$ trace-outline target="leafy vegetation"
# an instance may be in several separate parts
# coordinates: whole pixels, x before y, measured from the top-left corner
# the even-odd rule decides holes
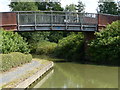
[[[65,10],[65,11],[72,12],[76,12],[76,5],[74,4],[69,4],[71,5],[66,5]]]
[[[104,64],[102,63],[106,64],[104,63],[111,64],[119,64],[120,56],[120,21],[115,21],[117,22],[114,22],[110,25],[109,25],[104,29],[100,32],[95,33],[96,37],[96,39],[92,41],[89,45],[89,50],[88,48],[89,55],[91,58],[91,60],[90,61],[99,63],[100,65],[100,63]]]
[[[32,46],[31,49],[33,50],[31,50],[33,54],[44,55],[42,54],[47,55],[53,54],[54,51],[57,45],[58,44],[47,41],[42,41],[35,44],[30,45]]]
[[[11,2],[9,6],[12,10],[13,11],[37,11],[38,9],[38,8],[35,3],[36,2]]]
[[[118,15],[120,13],[118,9],[117,3],[115,2],[114,1],[114,0],[111,2],[104,2],[98,5],[98,12],[101,13],[111,14]]]
[[[0,64],[1,66],[0,71],[5,71],[9,70],[14,67],[16,67],[29,62],[32,60],[32,56],[29,54],[25,54],[18,52],[11,52],[13,53],[5,54],[0,54],[0,57],[3,59],[0,59]]]
[[[20,35],[14,32],[14,33],[9,31],[9,32],[2,29],[0,29],[0,32],[2,36],[2,40],[1,41],[0,40],[1,44],[2,53],[6,54],[11,52],[15,52],[28,53],[30,52],[30,50],[28,46],[28,43],[24,40],[23,39]]]
[[[81,61],[84,57],[84,48],[83,41],[83,37],[82,33],[79,33],[77,34],[74,33],[70,35],[69,36],[64,38],[60,40],[59,41],[58,46],[57,46],[55,51],[55,55],[60,58],[64,58],[68,60],[80,60],[81,58]]]
[[[44,40],[48,40],[48,39],[50,32],[45,31],[47,32],[42,31],[44,32],[19,32],[20,35],[25,39],[26,39],[26,40],[29,44],[33,43],[37,43]]]
[[[61,3],[57,2],[36,2],[36,6],[38,7],[38,10],[45,11],[43,10],[50,11],[50,10],[57,11],[63,11],[63,8],[61,7]]]
[[[76,10],[78,10],[78,12],[83,13],[85,12],[85,5],[81,2],[83,1],[78,1],[78,4],[76,6]]]

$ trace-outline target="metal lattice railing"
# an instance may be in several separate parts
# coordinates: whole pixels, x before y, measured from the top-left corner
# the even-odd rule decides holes
[[[97,16],[96,14],[88,13],[80,13],[66,12],[68,13],[64,12],[51,12],[53,11],[44,12],[40,11],[42,12],[20,12],[18,13],[19,17],[19,21],[18,19],[20,25],[21,25],[36,24],[34,23],[39,24],[64,24],[66,23],[71,24],[97,24]]]
[[[86,26],[84,25],[92,25],[92,28],[96,28],[96,27],[98,23],[98,19],[97,14],[89,13],[82,13],[72,12],[68,12],[52,11],[33,11],[35,12],[29,11],[25,11],[21,12],[17,12],[18,29],[19,31],[19,28],[24,29],[25,26],[27,28],[25,29],[35,30],[40,29],[38,30],[43,29],[45,29],[45,28],[46,24],[48,27],[49,25],[49,29],[47,28],[46,29],[46,30],[52,29],[50,30],[53,30],[53,28],[56,30],[68,30],[66,29],[73,30],[75,29],[80,30],[84,30],[82,29]],[[43,28],[39,26],[43,26],[44,28]],[[58,26],[62,26],[61,27],[57,27]],[[65,28],[63,28],[64,25]],[[56,26],[56,28],[54,27],[55,26]],[[90,28],[86,29],[87,30]]]

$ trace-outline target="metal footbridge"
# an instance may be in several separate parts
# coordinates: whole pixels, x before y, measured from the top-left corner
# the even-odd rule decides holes
[[[16,11],[14,12],[1,12],[0,15],[0,19],[2,23],[0,23],[0,27],[4,28],[8,30],[19,31],[84,31],[97,31],[100,26],[101,24],[102,26],[102,27],[111,22],[117,20],[117,18],[116,16],[106,15],[101,14],[101,15],[93,13],[83,13],[73,12],[49,11]]]

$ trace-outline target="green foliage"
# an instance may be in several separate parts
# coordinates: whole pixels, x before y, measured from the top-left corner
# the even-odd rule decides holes
[[[42,41],[35,44],[32,44],[33,48],[32,46],[32,53],[42,55],[43,54],[48,55],[53,53],[55,48],[57,45],[58,44],[47,41]]]
[[[89,45],[89,47],[88,51],[90,55],[91,59],[92,57],[91,61],[94,61],[100,63],[105,63],[114,64],[118,64],[120,59],[120,21],[115,21],[117,22],[114,22],[110,25],[109,25],[104,29],[100,32],[98,32],[94,35],[96,35],[96,39],[92,41]]]
[[[60,40],[59,41],[58,45],[56,49],[55,54],[57,57],[64,58],[70,60],[76,60],[83,59],[84,55],[82,54],[84,54],[84,50],[82,49],[84,49],[83,45],[84,47],[83,42],[83,34],[82,33],[74,34],[74,33]]]
[[[36,2],[36,4],[38,8],[38,10],[45,11],[43,10],[51,11],[49,10],[58,11],[63,11],[63,8],[61,7],[61,3],[57,2]]]
[[[11,52],[13,53],[5,54],[0,54],[1,59],[0,60],[0,64],[1,66],[0,71],[5,71],[9,70],[14,67],[16,67],[29,62],[32,60],[32,56],[29,54],[25,54],[17,52]]]
[[[73,4],[67,5],[66,4],[65,11],[74,12],[76,12],[76,10],[81,13],[84,13],[85,11],[85,5],[81,2],[83,1],[79,1],[77,5]]]
[[[2,49],[2,53],[3,53],[7,54],[5,53],[16,52],[29,53],[30,51],[27,44],[29,44],[25,42],[27,41],[23,40],[23,39],[19,34],[8,31],[6,31],[2,29],[0,29],[0,31],[2,34],[2,38],[1,43],[2,43],[1,47]]]
[[[105,2],[101,3],[98,7],[99,7],[99,13],[113,14],[116,15],[118,14],[118,10],[117,3],[113,2]]]
[[[9,6],[12,10],[13,11],[37,11],[38,9],[38,8],[35,3],[36,2],[11,2]]]
[[[75,7],[78,9],[75,9],[79,11],[77,12],[84,13],[85,11],[85,5],[81,2],[83,1],[79,1],[77,6]]]
[[[48,40],[49,34],[51,32],[44,31],[46,32],[42,31],[44,32],[19,32],[20,35],[26,39],[28,39],[26,40],[30,43],[35,43],[39,42],[43,40]]]
[[[65,11],[72,12],[76,12],[76,5],[74,4],[69,4],[71,5],[66,5],[65,10]]]
[[[57,31],[54,31],[50,32],[48,39],[51,43],[52,42],[58,43],[58,41],[64,37],[65,37],[69,35],[69,32]]]

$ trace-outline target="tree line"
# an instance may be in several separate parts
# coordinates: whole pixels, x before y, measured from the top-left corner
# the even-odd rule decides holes
[[[9,6],[10,7],[12,11],[51,11],[49,10],[58,11],[66,11],[75,12],[79,12],[84,13],[85,11],[85,5],[81,2],[83,1],[79,1],[78,4],[74,4],[66,5],[65,8],[62,7],[60,2],[11,2]],[[97,14],[98,13],[113,14],[116,15],[120,13],[119,8],[119,4],[117,3],[113,0],[111,1],[113,2],[98,2],[98,8],[95,10],[97,10]]]

